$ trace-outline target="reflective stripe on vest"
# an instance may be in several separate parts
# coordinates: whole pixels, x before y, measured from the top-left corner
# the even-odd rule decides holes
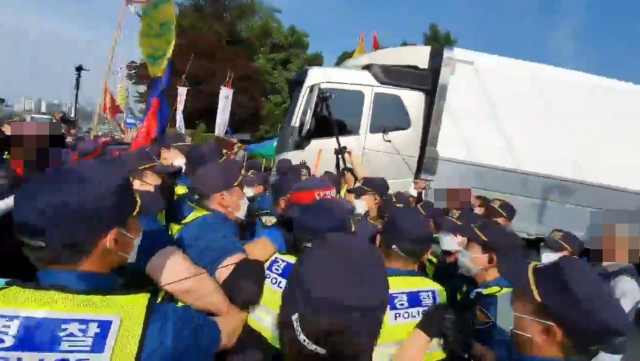
[[[346,194],[347,194],[348,186],[346,185],[344,186],[343,186],[340,192],[340,196],[341,198],[345,198]]]
[[[175,194],[174,199],[176,199],[179,197],[188,193],[188,187],[185,185],[176,185],[174,189],[175,189]]]
[[[170,223],[168,229],[169,227],[169,232],[175,239],[178,234],[186,224],[193,221],[198,218],[211,213],[208,211],[193,204],[189,203],[193,208],[193,211],[183,220],[179,224],[174,223]]]
[[[511,303],[512,293],[513,289],[504,287],[494,286],[493,286],[472,292],[471,297],[476,292],[489,296],[494,296],[497,298],[496,311],[496,324],[502,329],[509,333],[513,326],[513,309]]]
[[[279,341],[279,335],[277,325],[277,319],[282,300],[282,293],[285,287],[289,275],[293,267],[297,260],[295,256],[279,254],[274,254],[265,264],[266,274],[262,297],[259,304],[252,308],[247,321],[250,326],[264,337],[276,348],[280,348]]]
[[[418,276],[388,276],[389,288],[389,305],[385,314],[383,324],[374,354],[373,360],[391,360],[396,350],[408,337],[422,317],[424,311],[433,304],[446,303],[446,292],[442,286],[427,278]],[[423,360],[431,361],[444,359],[447,355],[442,348],[442,341],[434,338]]]
[[[426,267],[426,271],[429,278],[432,279],[435,271],[435,269],[438,263],[438,259],[433,255],[429,254],[427,258],[424,261]]]
[[[119,295],[92,295],[72,294],[51,290],[32,289],[15,286],[0,289],[0,328],[2,332],[0,339],[0,355],[25,359],[76,359],[76,358],[126,361],[138,359],[142,346],[143,334],[150,294],[146,293]]]

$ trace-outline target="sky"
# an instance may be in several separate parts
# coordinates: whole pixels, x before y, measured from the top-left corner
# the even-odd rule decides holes
[[[360,32],[366,33],[367,48],[371,47],[371,36],[375,30],[383,47],[395,46],[403,40],[419,43],[430,22],[438,23],[441,29],[449,30],[459,40],[458,47],[577,70],[640,84],[640,1],[634,0],[404,0],[397,1],[375,0],[266,0],[282,10],[281,18],[286,25],[292,24],[308,32],[310,37],[310,50],[323,52],[326,65],[333,65],[341,51],[356,48]],[[0,0],[0,37],[3,47],[0,53],[0,96],[14,102],[24,96],[69,102],[73,99],[74,67],[80,63],[91,70],[83,74],[80,102],[86,104],[96,103],[106,71],[121,4],[121,0]],[[122,33],[115,56],[116,67],[141,56],[136,42],[140,22],[133,14],[126,14]]]

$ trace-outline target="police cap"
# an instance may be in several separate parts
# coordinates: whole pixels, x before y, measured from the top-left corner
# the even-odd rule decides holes
[[[320,199],[327,198],[336,198],[337,194],[336,189],[332,184],[321,178],[315,177],[310,177],[292,186],[290,200],[291,205],[306,205],[314,202]]]
[[[220,162],[209,163],[199,168],[191,178],[189,188],[193,190],[198,196],[208,196],[229,190],[235,187],[241,187],[242,175],[241,176],[242,167],[242,163],[236,160],[224,160]]]
[[[502,257],[498,263],[499,272],[515,289],[526,294],[532,299],[544,305],[552,321],[562,329],[577,348],[582,349],[607,344],[616,339],[627,335],[633,327],[619,302],[612,293],[610,286],[603,281],[591,265],[577,258],[569,256],[560,257],[557,261],[545,264],[525,261],[521,254],[514,253],[506,257]]]
[[[352,194],[356,197],[360,197],[368,194],[372,194],[376,195],[380,197],[384,197],[389,191],[389,185],[385,178],[379,177],[365,177],[354,187],[347,190],[348,193]]]
[[[167,148],[165,149],[173,148],[177,150],[183,154],[185,154],[189,148],[192,144],[189,142],[184,134],[178,132],[176,133],[170,133],[165,135],[158,139],[157,145],[162,148]]]
[[[250,170],[247,174],[243,176],[243,180],[242,182],[243,186],[249,187],[268,186],[270,181],[268,173],[257,171]]]
[[[276,200],[289,195],[291,192],[295,184],[301,182],[300,177],[292,174],[288,175],[280,176],[275,180],[271,186],[273,196]]]
[[[319,242],[305,252],[304,257],[300,257],[291,272],[283,292],[279,323],[284,347],[287,348],[287,342],[298,342],[310,350],[312,343],[330,355],[339,352],[341,347],[362,350],[366,353],[372,352],[383,322],[383,318],[389,302],[389,287],[384,262],[376,247],[360,240],[353,234],[342,234],[334,238],[329,236],[325,242]],[[317,337],[334,328],[345,335],[343,340],[328,341],[326,337]],[[322,352],[315,348],[310,353]],[[313,334],[308,331],[314,329]]]
[[[255,172],[260,172],[262,169],[261,162],[256,159],[252,159],[247,161],[244,168],[246,172],[254,171]]]
[[[459,235],[466,238],[473,238],[477,237],[477,234],[472,227],[474,225],[483,222],[483,217],[469,209],[464,209],[462,210],[450,210],[447,216],[442,219],[441,226],[442,224],[441,231]]]
[[[207,164],[214,162],[218,162],[222,160],[224,155],[222,149],[214,142],[203,142],[191,146],[185,154],[186,164],[186,173],[191,176],[196,173],[197,170]]]
[[[414,260],[418,260],[422,259],[435,241],[435,235],[425,226],[419,226],[425,221],[422,215],[416,208],[410,207],[399,207],[390,209],[385,223],[381,232],[381,243],[382,247],[393,250],[404,257]]]
[[[579,255],[582,251],[584,247],[583,241],[577,236],[570,232],[559,229],[555,229],[548,234],[544,241],[544,246],[553,251],[558,252],[568,251],[573,255]]]
[[[514,206],[510,203],[503,199],[495,198],[490,201],[489,206],[485,209],[485,214],[487,218],[494,219],[504,218],[512,222],[516,215],[516,210]]]
[[[147,170],[160,175],[175,173],[181,171],[181,167],[162,165],[158,160],[158,150],[149,147],[136,150],[137,151],[123,153],[120,158],[128,172],[145,171]]]
[[[18,189],[15,195],[14,221],[20,237],[27,240],[36,241],[48,248],[64,250],[74,248],[77,243],[98,241],[100,237],[114,228],[125,227],[128,218],[138,213],[141,201],[135,194],[130,180],[125,170],[116,163],[107,163],[89,160],[71,166],[57,169],[51,169],[43,173],[34,175]]]
[[[292,218],[293,226],[293,234],[306,237],[318,237],[325,234],[330,233],[350,232],[354,231],[354,226],[351,220],[353,213],[353,207],[348,201],[341,199],[329,199],[325,198],[306,205],[299,205],[293,208],[288,212],[288,216]]]
[[[280,176],[287,174],[291,169],[293,165],[291,160],[287,158],[282,158],[284,159],[280,159],[276,162],[275,169],[277,175]]]

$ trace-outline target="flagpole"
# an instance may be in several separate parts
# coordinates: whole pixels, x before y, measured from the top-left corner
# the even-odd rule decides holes
[[[105,91],[107,87],[109,77],[111,74],[114,56],[116,47],[121,33],[124,16],[128,7],[127,0],[122,0],[122,7],[119,15],[117,28],[114,34],[114,36],[108,64],[104,79],[103,80],[103,85],[101,91],[101,95],[98,102],[94,116],[92,129],[91,134],[92,139],[95,137],[97,129],[100,114],[104,104],[105,98]]]

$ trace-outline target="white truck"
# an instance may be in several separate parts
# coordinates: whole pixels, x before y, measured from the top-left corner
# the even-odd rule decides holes
[[[590,221],[590,211],[600,209],[640,210],[640,86],[633,84],[570,70],[456,48],[439,50],[424,46],[410,46],[381,50],[348,60],[339,67],[311,67],[300,72],[290,84],[291,104],[277,144],[276,158],[313,161],[320,149],[324,149],[319,171],[334,170],[335,166],[336,131],[342,144],[361,157],[365,169],[372,175],[386,177],[393,190],[407,190],[415,179],[431,179],[435,188],[472,188],[474,193],[508,200],[517,208],[514,229],[530,236],[544,236],[553,228],[562,228],[583,236]],[[327,117],[325,103],[329,105],[333,117]]]

